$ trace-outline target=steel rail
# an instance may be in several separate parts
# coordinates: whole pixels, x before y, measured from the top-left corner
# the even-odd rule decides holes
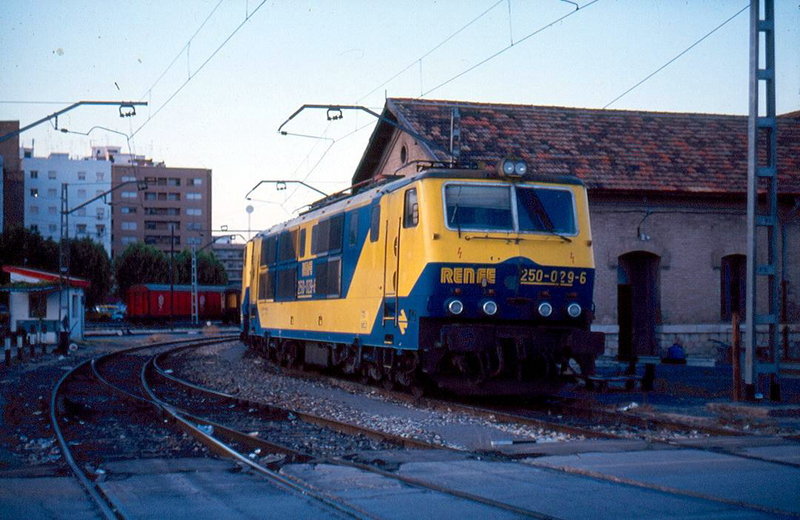
[[[267,478],[268,482],[283,490],[309,497],[340,512],[356,518],[374,518],[374,517],[341,500],[334,498],[313,490],[255,462],[223,442],[208,434],[184,417],[181,411],[158,397],[149,382],[147,374],[153,365],[153,357],[141,368],[141,383],[152,402],[157,407],[187,433],[204,444],[215,453],[225,457],[231,458],[248,467]]]
[[[360,434],[372,440],[391,442],[410,449],[447,449],[457,451],[464,451],[434,444],[421,440],[403,437],[386,433],[378,430],[352,424],[297,410],[291,410],[262,403],[199,385],[166,372],[158,363],[164,356],[171,355],[177,350],[195,348],[191,346],[187,346],[173,351],[167,351],[156,356],[154,360],[154,368],[161,376],[171,380],[176,383],[213,396],[264,409],[265,407],[272,411],[294,414],[299,419],[307,423],[326,428],[348,435]]]
[[[97,370],[96,362],[109,356],[124,354],[133,351],[166,346],[171,344],[183,342],[189,340],[181,340],[158,343],[126,349],[86,360],[64,374],[52,388],[50,400],[50,421],[54,434],[59,445],[61,455],[84,490],[89,496],[105,518],[110,519],[124,518],[111,499],[96,486],[76,462],[69,445],[64,435],[58,420],[58,409],[59,397],[67,380],[75,376],[79,370],[89,366],[100,382],[122,395],[135,400],[145,401],[145,400],[107,381]]]
[[[560,520],[556,517],[505,503],[483,496],[439,485],[417,478],[401,475],[366,464],[335,458],[326,460],[329,464],[354,468],[376,474],[417,488],[448,495],[527,517],[543,520]],[[249,459],[195,426],[193,421],[186,420],[186,413],[161,400],[164,405],[164,411],[188,428],[186,431],[208,445],[221,454],[231,456],[253,468],[260,472],[267,471],[270,476],[274,472]],[[214,430],[219,431],[224,435],[231,435],[237,440],[243,440],[251,446],[273,450],[277,445],[259,438],[250,437],[245,433],[202,419],[198,422],[214,425]],[[371,430],[313,416],[309,416],[315,420],[322,419],[322,425],[327,426],[331,423],[335,426],[344,427],[343,433],[363,433]],[[142,382],[154,400],[159,400],[147,379],[144,367],[142,373]],[[281,447],[284,452],[291,453],[298,457],[314,458],[305,453],[286,447]],[[373,431],[382,440],[392,440],[393,436]],[[169,374],[159,373],[171,380],[180,383],[181,379]],[[424,448],[451,449],[425,443]],[[155,366],[157,355],[153,357],[152,366],[158,373],[161,369]],[[300,419],[302,412],[290,411]],[[408,440],[399,437],[399,441]],[[213,394],[215,390],[207,389]],[[193,389],[198,387],[192,383]],[[223,392],[222,396],[230,396]]]
[[[590,478],[678,495],[775,514],[799,516],[791,512],[738,500],[729,499],[697,492],[653,484],[596,472],[564,467],[546,466],[537,466],[548,470],[579,475]],[[523,423],[565,432],[610,439],[627,439],[629,436],[586,429],[492,409],[428,399],[413,399],[417,404],[422,403],[434,409],[462,410],[464,412],[487,417],[491,416],[495,420]],[[399,475],[362,463],[334,459],[331,464],[344,465],[371,472],[415,486],[440,492],[483,503],[490,506],[511,510],[512,506],[471,494],[434,485],[423,480]],[[581,413],[588,413],[616,421],[630,419],[631,426],[648,427],[667,425],[671,429],[691,429],[730,437],[737,435],[737,431],[704,426],[629,414],[622,414],[605,411],[573,409]],[[649,436],[648,440],[654,443],[716,453],[794,467],[799,465],[789,462],[783,463],[730,450],[686,445],[687,441],[667,439],[655,439]],[[549,516],[519,508],[515,513],[542,518],[553,518]],[[396,393],[370,387],[370,389],[397,398]],[[401,400],[411,400],[410,396],[401,393]],[[303,373],[303,377],[308,377],[308,373]]]
[[[60,447],[61,454],[82,487],[89,496],[106,519],[112,520],[113,519],[123,518],[117,511],[112,501],[104,494],[97,487],[77,464],[60,427],[56,413],[59,393],[66,380],[71,377],[80,369],[86,366],[90,360],[87,360],[64,374],[56,384],[51,392],[50,409],[50,419],[53,430]]]
[[[605,432],[582,427],[562,424],[554,421],[517,414],[500,410],[429,398],[417,398],[405,393],[369,386],[370,390],[375,392],[383,397],[409,403],[425,406],[434,410],[449,411],[458,411],[490,420],[522,424],[574,435],[582,435],[588,438],[594,438],[614,440],[630,440],[637,435]],[[708,435],[731,438],[739,435],[749,438],[758,438],[756,433],[682,422],[631,414],[623,414],[602,410],[595,410],[577,407],[567,406],[566,411],[577,411],[579,415],[594,417],[599,415],[602,419],[619,420],[629,426],[649,429],[654,426],[674,431],[694,430]],[[703,440],[661,438],[641,432],[638,436],[648,443],[725,455],[788,467],[800,468],[800,463],[777,460],[740,452],[735,449],[715,446],[704,446],[692,444]],[[346,384],[362,387],[360,383],[322,376],[322,379],[340,386]],[[774,436],[777,440],[800,441],[800,436]],[[299,378],[316,379],[307,372],[297,372]],[[499,455],[504,456],[501,452],[495,452]]]

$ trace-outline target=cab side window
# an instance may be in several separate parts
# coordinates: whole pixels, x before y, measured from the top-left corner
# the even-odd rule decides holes
[[[377,203],[371,207],[370,224],[370,241],[375,242],[379,239],[380,233],[380,205],[381,204]]]
[[[419,216],[419,212],[416,187],[406,190],[404,200],[404,208],[403,227],[406,228],[414,227],[418,224]]]

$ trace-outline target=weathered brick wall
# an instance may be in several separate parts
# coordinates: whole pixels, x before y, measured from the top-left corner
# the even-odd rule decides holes
[[[660,256],[659,279],[662,323],[720,323],[720,267],[722,257],[733,254],[745,254],[746,221],[743,210],[721,207],[712,208],[678,203],[644,205],[640,202],[600,202],[590,204],[597,271],[595,298],[598,324],[617,324],[617,292],[619,257],[627,253],[645,251]],[[642,240],[637,234],[637,227],[640,234],[646,235],[650,239]],[[644,219],[647,210],[651,213]]]
[[[721,261],[724,256],[746,253],[746,218],[742,201],[710,201],[704,204],[683,201],[610,200],[597,197],[590,201],[597,272],[595,295],[597,329],[607,332],[607,354],[617,354],[617,292],[619,257],[629,252],[644,251],[660,256],[659,282],[661,322],[656,329],[656,341],[664,351],[678,338],[691,356],[715,357],[717,342],[731,344],[731,326],[721,320]],[[800,308],[797,285],[800,281],[800,220],[791,207],[782,207],[782,220],[785,224],[785,255],[780,249],[779,238],[778,265],[785,265],[787,322],[792,324],[789,345],[791,351],[800,349]],[[764,277],[759,277],[759,310],[765,312],[768,295]],[[767,344],[766,338],[760,335],[759,344]],[[761,245],[766,244],[766,237],[759,238]],[[650,240],[641,240],[642,232]]]

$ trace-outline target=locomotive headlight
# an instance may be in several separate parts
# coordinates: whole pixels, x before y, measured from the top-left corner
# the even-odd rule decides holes
[[[464,309],[463,303],[460,300],[454,299],[447,302],[447,308],[450,313],[454,315],[458,315],[462,313]]]
[[[527,174],[527,165],[525,161],[514,159],[505,159],[501,161],[500,168],[502,175],[509,177],[521,177]]]
[[[575,318],[576,318],[581,315],[582,310],[581,306],[577,303],[572,303],[567,307],[567,311],[570,317]]]
[[[483,312],[487,315],[492,316],[496,314],[498,309],[497,303],[491,300],[488,300],[483,303],[482,308]]]
[[[538,307],[538,311],[541,316],[546,318],[550,316],[553,312],[553,308],[551,304],[547,302],[542,302]]]

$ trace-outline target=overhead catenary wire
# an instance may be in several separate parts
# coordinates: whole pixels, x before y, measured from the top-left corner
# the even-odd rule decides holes
[[[156,86],[178,60],[186,50],[187,56],[187,63],[188,61],[188,50],[192,41],[199,33],[214,14],[222,3],[224,0],[220,0],[214,7],[197,29],[187,41],[186,43],[176,55],[170,63],[154,82],[140,97],[140,99],[144,99]]]
[[[458,29],[428,51],[410,63],[404,68],[359,98],[356,102],[357,105],[364,99],[389,83],[416,65],[422,67],[421,61],[430,55],[452,39],[489,13],[495,8],[506,0],[499,0],[470,21]]]
[[[234,29],[222,42],[200,65],[193,73],[190,73],[186,80],[154,111],[130,136],[135,135],[154,118],[177,96],[194,77],[205,68],[205,67],[219,52],[238,32],[260,9],[268,0],[262,0],[255,8],[252,12],[246,15],[244,20],[238,25]]]
[[[744,12],[750,8],[750,3],[736,13],[724,21],[671,59],[621,94],[616,97],[602,108],[605,109],[609,107],[643,84],[657,74],[679,59],[691,50]]]
[[[594,4],[601,0],[592,0],[586,4],[554,20],[526,35],[517,41],[510,44],[470,67],[433,87],[425,92],[421,93],[420,97],[425,97],[440,88],[465,75],[501,55],[512,48],[524,42],[530,38],[538,34]]]
[[[511,0],[498,0],[474,18],[462,26],[428,51],[410,63],[404,68],[359,98],[357,102],[359,102],[395,79],[417,64],[420,70],[420,97],[424,97],[437,89],[493,59],[514,46],[524,41],[578,12],[582,8],[573,2],[568,3],[575,5],[575,10],[526,35],[518,41],[514,41],[511,22]],[[508,46],[448,80],[425,92],[422,87],[422,60],[427,57],[489,13],[504,1],[508,3],[509,17],[509,38],[510,42]],[[353,135],[375,123],[368,123],[331,142],[328,148],[322,156],[304,178],[306,180],[328,152],[333,145],[342,140]],[[593,0],[582,7],[588,7],[600,0]],[[301,135],[305,137],[315,137],[307,135]]]

